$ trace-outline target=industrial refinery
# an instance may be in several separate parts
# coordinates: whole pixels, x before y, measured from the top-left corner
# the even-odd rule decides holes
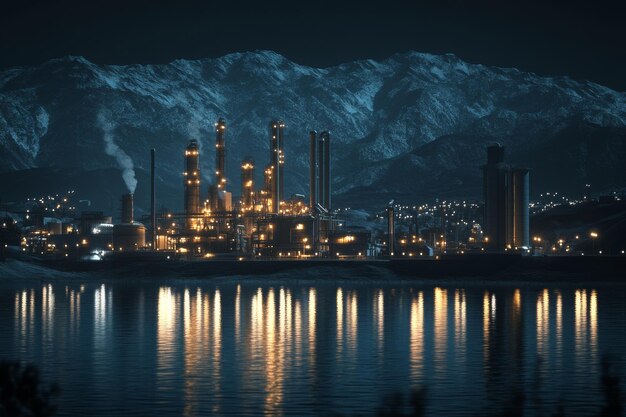
[[[190,140],[184,152],[183,186],[184,190],[184,212],[160,214],[151,228],[154,232],[154,250],[174,252],[179,255],[191,257],[211,257],[229,254],[245,255],[249,257],[303,257],[328,256],[328,243],[334,229],[335,220],[330,210],[330,132],[325,132],[317,139],[312,131],[311,138],[311,188],[313,197],[307,205],[303,195],[296,195],[286,198],[284,190],[285,176],[284,130],[286,124],[280,120],[274,120],[269,123],[268,135],[269,143],[269,160],[264,170],[264,180],[260,187],[255,184],[255,160],[246,156],[241,163],[241,196],[235,200],[229,188],[230,180],[226,177],[227,125],[225,119],[221,118],[215,123],[215,182],[203,186],[200,173],[200,158],[209,156],[200,154],[198,143],[194,140]]]
[[[174,259],[308,259],[315,258],[430,257],[449,254],[480,253],[529,253],[529,169],[509,166],[504,160],[504,148],[497,144],[487,147],[487,163],[483,166],[484,216],[476,214],[481,206],[473,204],[452,205],[445,201],[428,208],[431,221],[418,223],[419,211],[415,206],[407,216],[407,208],[390,201],[380,216],[379,230],[349,224],[342,216],[343,211],[332,207],[332,143],[330,130],[309,132],[309,195],[295,194],[288,197],[285,192],[285,121],[276,119],[270,121],[267,129],[268,161],[258,161],[243,155],[240,166],[241,195],[234,197],[230,186],[237,181],[226,176],[226,154],[228,147],[228,125],[223,117],[214,122],[215,144],[215,172],[202,176],[200,159],[214,157],[209,153],[202,154],[198,139],[189,140],[181,153],[183,199],[181,212],[157,210],[158,194],[154,183],[159,161],[155,149],[150,150],[150,211],[136,222],[134,210],[134,193],[121,195],[119,224],[102,212],[84,210],[74,219],[44,221],[44,214],[27,213],[32,225],[20,243],[31,254],[94,259],[132,254],[158,253]],[[263,170],[257,183],[256,169],[261,166]]]

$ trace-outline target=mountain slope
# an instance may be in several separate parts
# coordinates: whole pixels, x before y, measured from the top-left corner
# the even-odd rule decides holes
[[[273,52],[259,51],[193,61],[180,60],[164,65],[101,66],[79,57],[58,58],[36,67],[12,69],[0,73],[0,159],[9,183],[18,183],[19,170],[38,168],[104,173],[119,167],[119,161],[131,161],[139,179],[138,191],[145,195],[148,185],[142,180],[149,165],[148,149],[156,147],[160,190],[160,202],[178,210],[182,205],[182,153],[189,138],[200,142],[204,194],[214,171],[213,124],[219,116],[227,118],[227,173],[233,193],[239,194],[239,163],[248,154],[256,160],[258,184],[269,157],[268,122],[278,117],[286,121],[286,193],[305,193],[308,188],[308,130],[332,130],[335,202],[357,206],[383,204],[386,198],[423,199],[438,196],[480,198],[480,166],[485,158],[484,146],[495,140],[507,146],[510,161],[532,167],[532,191],[555,189],[574,192],[591,182],[597,190],[624,186],[626,177],[624,141],[626,137],[626,95],[589,82],[577,82],[564,77],[548,78],[518,71],[467,64],[452,55],[439,56],[417,53],[398,54],[382,62],[366,60],[323,69],[300,66]],[[43,179],[51,188],[77,186],[85,193],[98,194],[86,184],[59,184],[51,174]],[[0,190],[9,199],[24,191],[5,183]],[[121,192],[119,179],[114,179],[110,193]]]

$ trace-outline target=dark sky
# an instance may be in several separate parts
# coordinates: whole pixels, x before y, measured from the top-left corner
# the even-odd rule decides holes
[[[67,55],[82,55],[97,63],[163,63],[179,58],[216,57],[230,52],[260,49],[272,49],[299,63],[322,67],[362,58],[383,59],[395,53],[410,50],[434,53],[453,53],[469,62],[517,68],[547,75],[568,75],[577,79],[588,79],[626,92],[626,16],[617,3],[596,1],[537,1],[533,0],[467,1],[350,1],[304,0],[251,2],[239,0],[216,2],[208,1],[84,0],[80,1],[48,0],[43,1],[21,0],[0,7],[0,68],[36,64],[51,58]]]

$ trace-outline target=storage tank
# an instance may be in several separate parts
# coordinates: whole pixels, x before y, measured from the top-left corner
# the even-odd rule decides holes
[[[144,225],[136,222],[134,223],[124,223],[118,224],[113,227],[113,240],[114,250],[118,251],[123,250],[127,251],[130,250],[137,250],[146,246],[145,241],[146,229]]]

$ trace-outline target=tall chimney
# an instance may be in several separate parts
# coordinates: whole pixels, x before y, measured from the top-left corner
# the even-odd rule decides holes
[[[387,208],[388,234],[388,256],[394,256],[395,244],[395,224],[393,200],[389,204]]]
[[[316,146],[316,138],[317,132],[313,130],[309,132],[310,142],[310,160],[309,164],[310,182],[310,206],[312,210],[313,210],[317,203],[317,169]]]
[[[331,172],[330,149],[330,131],[325,131],[320,134],[324,139],[325,144],[324,149],[324,153],[323,157],[324,161],[324,197],[325,207],[329,212],[331,209]]]
[[[220,191],[224,191],[226,186],[225,167],[225,156],[226,152],[225,145],[225,134],[226,124],[224,118],[220,118],[215,124],[216,130],[216,168],[215,175],[216,179],[217,195],[214,202],[216,210],[221,212],[225,210],[224,202]]]
[[[193,229],[196,225],[196,220],[200,212],[200,180],[199,157],[199,148],[197,140],[190,140],[185,151],[184,194],[184,207],[186,218],[186,225],[188,229]]]
[[[153,148],[150,153],[151,155],[151,196],[150,203],[151,225],[152,231],[151,238],[152,244],[151,246],[153,250],[156,248],[156,240],[157,228],[156,215],[155,176],[155,149]]]
[[[127,194],[123,194],[121,202],[122,203],[121,216],[121,223],[133,223],[133,196],[132,192]]]

